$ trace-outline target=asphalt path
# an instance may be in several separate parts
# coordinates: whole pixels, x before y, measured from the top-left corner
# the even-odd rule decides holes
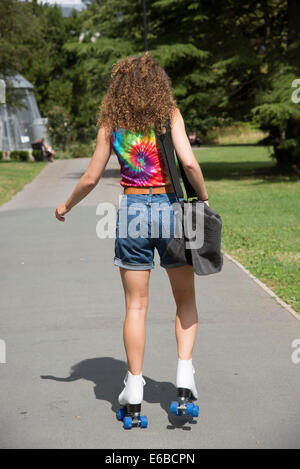
[[[118,267],[113,265],[114,238],[99,239],[95,228],[99,219],[96,209],[99,202],[109,202],[117,207],[122,190],[119,184],[120,175],[116,157],[112,156],[97,187],[67,215],[64,224],[54,217],[55,208],[67,199],[89,163],[88,159],[58,160],[44,168],[40,174],[10,201],[0,207],[1,242],[0,255],[1,274],[0,291],[0,345],[6,345],[6,363],[0,364],[1,387],[0,430],[0,448],[298,448],[300,444],[300,365],[292,361],[293,341],[300,338],[300,323],[234,263],[225,258],[222,272],[211,276],[195,278],[199,321],[198,335],[193,357],[199,398],[200,413],[198,419],[170,415],[169,404],[176,396],[175,382],[177,361],[175,334],[175,304],[166,272],[160,267],[157,251],[150,281],[150,299],[147,320],[147,341],[143,372],[146,382],[142,412],[149,420],[149,428],[125,430],[115,416],[118,406],[117,398],[122,388],[127,367],[122,338],[122,329],[125,309],[123,291]]]

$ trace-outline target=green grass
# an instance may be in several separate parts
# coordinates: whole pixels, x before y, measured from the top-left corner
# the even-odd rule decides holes
[[[210,206],[222,216],[223,223],[222,234],[222,251],[228,253],[241,263],[254,275],[267,285],[282,299],[300,313],[300,283],[299,279],[300,265],[300,219],[299,215],[300,199],[300,182],[299,177],[281,174],[275,171],[274,163],[269,156],[269,151],[266,147],[252,146],[233,146],[229,147],[213,147],[195,151],[195,155],[201,167],[209,196]]]
[[[49,163],[45,162],[22,162],[1,160],[0,163],[0,206],[9,200],[18,192],[23,188],[25,184],[33,180],[36,175]]]
[[[212,128],[208,133],[206,137],[209,142],[216,144],[255,144],[257,143],[268,135],[268,132],[264,132],[257,128],[253,124],[249,123],[240,122],[236,122],[235,124]]]

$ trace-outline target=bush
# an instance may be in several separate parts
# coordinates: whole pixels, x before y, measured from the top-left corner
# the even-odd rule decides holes
[[[73,142],[66,146],[66,150],[64,151],[63,151],[59,148],[54,151],[56,151],[55,158],[57,159],[61,159],[84,158],[91,158],[93,154],[95,149],[96,143],[94,140],[92,143],[86,143],[86,144],[78,142]]]
[[[3,158],[3,151],[0,151],[0,160],[4,159]]]
[[[257,96],[258,105],[251,110],[255,120],[263,130],[267,130],[270,136],[263,140],[264,144],[272,144],[274,152],[272,155],[277,160],[278,166],[291,166],[296,165],[300,168],[300,141],[299,137],[300,129],[300,110],[291,99],[291,85],[297,77],[295,70],[289,66],[281,66],[273,77],[270,90]]]
[[[16,150],[18,151],[14,151],[10,152],[10,158],[11,160],[20,161],[29,161],[29,152],[24,150]]]
[[[19,151],[19,160],[22,161],[29,161],[29,152],[24,150],[23,151]]]
[[[300,167],[300,138],[289,138],[281,141],[278,145],[274,145],[274,152],[271,157],[275,158],[280,166],[291,166],[295,165]]]
[[[32,155],[35,161],[43,161],[43,155],[41,150],[33,150],[32,153]]]
[[[71,159],[72,157],[69,151],[67,150],[68,151],[63,151],[59,149],[57,151],[56,149],[55,159]]]
[[[72,158],[87,158],[92,156],[90,146],[91,145],[79,143],[72,143],[74,144],[69,145],[68,149],[70,153]]]
[[[11,151],[10,154],[10,159],[12,160],[16,160],[16,161],[18,160],[18,156],[19,152],[17,151]]]

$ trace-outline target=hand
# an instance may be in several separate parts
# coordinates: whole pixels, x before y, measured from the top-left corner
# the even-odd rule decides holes
[[[208,200],[202,200],[200,196],[198,196],[198,199],[202,201],[203,201],[203,203],[207,204],[209,207],[209,203]]]
[[[62,204],[56,208],[55,214],[56,218],[60,221],[65,221],[64,215],[70,211],[70,209],[67,209],[66,204],[64,203]]]

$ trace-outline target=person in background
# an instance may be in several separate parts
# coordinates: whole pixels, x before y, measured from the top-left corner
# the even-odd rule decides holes
[[[44,148],[46,156],[49,162],[54,162],[54,158],[53,156],[55,153],[51,145],[46,142],[45,138],[43,138],[42,137],[41,142]]]
[[[188,137],[191,145],[199,145],[199,147],[202,143],[202,140],[197,136],[196,132],[193,132],[189,133]]]

